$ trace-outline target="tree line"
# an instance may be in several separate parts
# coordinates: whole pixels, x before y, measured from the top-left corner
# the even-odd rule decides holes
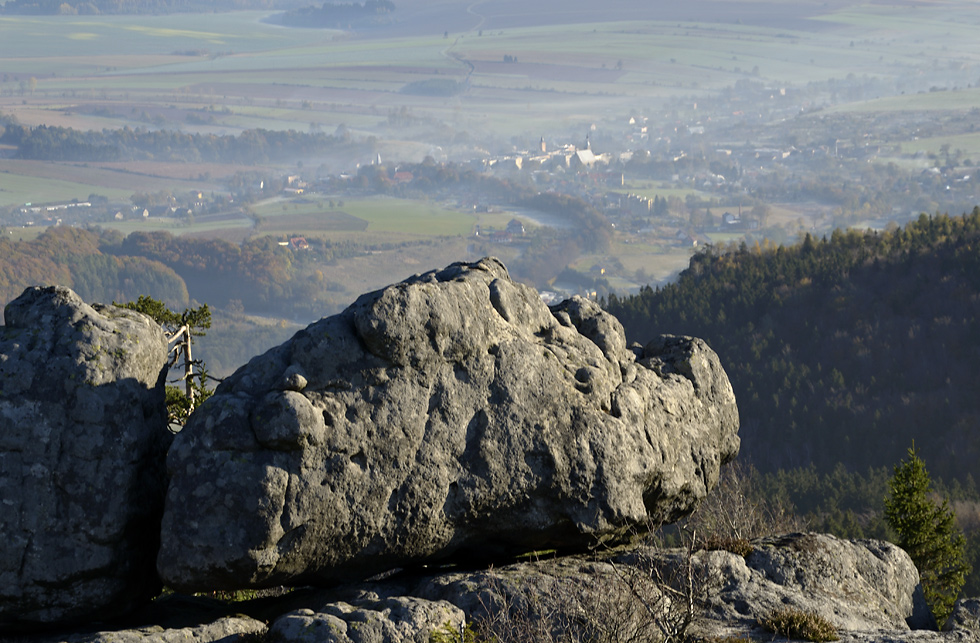
[[[100,131],[85,131],[62,127],[41,125],[30,128],[7,120],[0,142],[15,147],[14,157],[22,159],[52,161],[129,161],[142,160],[231,163],[252,164],[283,160],[337,150],[349,145],[348,141],[320,132],[306,133],[293,130],[281,131],[258,129],[244,131],[237,135],[223,135],[190,133],[173,130],[150,130],[143,128],[104,129]]]
[[[611,297],[606,305],[622,322],[630,338],[643,343],[659,333],[691,334],[704,338],[717,351],[732,382],[740,408],[744,455],[765,473],[815,464],[819,471],[831,471],[839,462],[856,471],[897,462],[913,440],[941,478],[963,480],[980,458],[980,435],[976,431],[980,405],[973,386],[980,374],[980,210],[961,216],[929,215],[891,232],[836,231],[827,239],[808,237],[794,246],[742,245],[725,248],[709,247],[698,253],[676,283],[623,298]]]
[[[141,295],[150,295],[172,309],[183,309],[195,302],[207,302],[215,307],[283,317],[314,318],[337,311],[332,295],[335,285],[318,278],[316,267],[318,263],[362,253],[365,249],[352,243],[311,238],[303,252],[297,252],[270,237],[250,239],[240,245],[218,239],[203,239],[175,236],[167,232],[136,232],[124,237],[116,231],[87,230],[68,227],[50,227],[35,240],[17,242],[0,237],[0,297],[5,303],[20,295],[25,288],[41,284],[57,284],[72,288],[86,301],[134,301]]]
[[[964,561],[974,569],[965,579],[966,596],[980,594],[980,492],[973,474],[980,455],[980,401],[973,395],[980,365],[980,207],[962,216],[923,215],[903,228],[882,232],[836,231],[828,238],[807,237],[792,246],[764,244],[706,248],[697,254],[675,284],[645,289],[635,296],[609,298],[605,306],[621,320],[631,340],[645,342],[662,332],[702,336],[718,353],[732,383],[740,409],[742,454],[755,503],[770,503],[803,521],[805,528],[849,538],[881,538],[900,542],[884,511],[892,466],[908,454],[909,444],[937,476],[932,494],[948,497],[965,532]]]

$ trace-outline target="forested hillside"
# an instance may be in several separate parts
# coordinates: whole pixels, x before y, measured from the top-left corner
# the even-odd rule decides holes
[[[282,342],[293,330],[281,320],[293,317],[314,318],[337,311],[336,285],[324,280],[314,267],[316,263],[364,251],[352,245],[312,238],[303,253],[296,253],[268,237],[251,240],[239,245],[225,241],[177,237],[165,232],[134,233],[124,238],[118,231],[93,231],[67,227],[50,227],[34,241],[14,242],[0,236],[0,305],[5,305],[30,286],[61,285],[74,289],[86,302],[133,302],[141,295],[150,295],[175,310],[206,302],[216,310],[213,328],[201,341],[199,357],[203,357],[215,375],[229,373],[268,346]],[[276,317],[280,323],[254,323],[243,312]]]
[[[829,473],[840,463],[855,471],[895,465],[914,440],[931,472],[944,480],[965,482],[980,460],[980,238],[980,208],[962,217],[924,216],[895,232],[836,232],[828,239],[807,238],[793,247],[708,248],[695,256],[677,283],[608,302],[608,308],[621,319],[630,338],[644,343],[659,333],[688,334],[703,337],[718,352],[732,382],[742,418],[743,457],[765,472],[815,465],[818,472]]]
[[[74,289],[85,302],[129,301],[147,292],[166,302],[168,306],[179,308],[187,306],[189,297],[185,282],[174,270],[157,261],[143,257],[106,254],[100,248],[108,239],[92,232],[68,227],[56,227],[50,229],[33,241],[15,242],[0,236],[0,300],[5,304],[21,294],[26,287],[38,285],[62,285]]]
[[[903,229],[886,232],[836,232],[828,239],[806,238],[796,246],[707,248],[696,255],[676,283],[626,298],[611,297],[606,306],[624,323],[629,339],[643,343],[661,332],[701,336],[717,351],[734,387],[741,418],[741,463],[749,463],[745,483],[759,503],[770,503],[803,519],[806,528],[847,537],[890,537],[882,513],[888,478],[913,441],[938,483],[938,492],[950,495],[960,523],[968,537],[967,556],[974,568],[965,589],[968,596],[980,592],[980,494],[975,478],[980,452],[980,207],[961,217],[923,216]]]
[[[207,303],[214,307],[285,317],[314,318],[334,312],[338,304],[331,295],[337,285],[325,282],[315,269],[317,263],[364,252],[363,248],[348,243],[312,238],[302,254],[283,246],[270,236],[251,239],[239,245],[222,240],[175,236],[167,232],[137,232],[125,237],[114,231],[95,231],[64,227],[51,227],[33,241],[15,242],[0,237],[0,300],[7,302],[19,295],[27,286],[53,284],[71,287],[86,301],[130,301],[145,293],[162,300],[171,308],[182,308],[192,301]]]

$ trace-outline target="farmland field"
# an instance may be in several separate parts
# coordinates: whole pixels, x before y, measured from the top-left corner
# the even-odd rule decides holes
[[[461,0],[400,0],[390,23],[347,30],[285,28],[266,22],[267,12],[141,16],[2,16],[0,25],[0,111],[29,126],[44,124],[95,130],[129,127],[233,135],[252,128],[326,132],[345,131],[355,139],[375,141],[362,151],[302,159],[306,167],[325,172],[349,171],[381,154],[387,160],[469,161],[501,150],[531,148],[538,140],[579,142],[590,129],[621,147],[632,144],[617,138],[628,115],[646,113],[669,136],[669,122],[698,120],[697,103],[746,80],[776,89],[855,78],[908,78],[908,96],[869,96],[835,105],[803,105],[803,109],[848,114],[918,111],[968,112],[980,106],[980,89],[964,86],[948,91],[924,92],[921,87],[980,66],[980,51],[973,45],[978,16],[972,1],[942,2],[942,12],[909,1],[880,4],[841,0],[824,2],[707,0],[699,3],[596,3],[586,0],[465,2]],[[222,190],[222,179],[238,171],[282,171],[296,168],[144,162],[137,164],[31,164],[9,158],[10,148],[0,150],[0,206],[87,198],[93,194],[124,200],[136,192]],[[339,234],[464,235],[477,221],[471,216],[448,213],[428,204],[385,216],[349,203],[343,211],[368,223],[366,230],[328,230]],[[980,146],[975,136],[932,135],[898,142],[900,153],[936,154],[944,145],[978,157]],[[452,96],[432,96],[404,91],[414,82],[434,80],[458,83]],[[674,185],[667,191],[654,181],[629,189],[644,195],[682,196],[696,191]],[[345,225],[309,220],[311,227]],[[279,226],[270,212],[264,226]]]
[[[577,1],[536,3],[533,10],[513,2],[476,3],[467,14],[465,2],[442,2],[430,7],[419,0],[398,3],[397,21],[392,25],[349,33],[330,30],[290,29],[264,23],[260,12],[155,16],[6,16],[0,19],[0,41],[5,43],[0,59],[0,110],[17,115],[26,124],[58,122],[82,127],[140,125],[139,114],[148,107],[168,105],[179,109],[220,108],[208,130],[236,131],[247,127],[307,128],[313,121],[328,131],[342,124],[390,135],[377,129],[389,110],[404,107],[459,129],[488,127],[503,137],[523,127],[554,137],[572,122],[624,112],[632,105],[649,108],[681,91],[712,91],[746,77],[773,83],[798,83],[831,78],[843,68],[854,74],[874,74],[901,66],[920,68],[924,59],[939,54],[938,42],[965,62],[979,56],[970,45],[975,26],[954,11],[939,15],[897,2],[886,8],[840,1],[820,4],[801,2],[708,2],[698,11],[661,2],[637,10]],[[400,93],[407,82],[436,77],[468,81],[468,90],[451,100]],[[194,129],[178,113],[155,125]],[[96,106],[115,115],[106,122],[90,120]],[[20,82],[36,78],[36,88],[25,91]],[[505,54],[516,57],[517,63],[503,63]],[[604,109],[597,110],[595,96],[601,96]]]
[[[438,203],[382,197],[341,200],[330,206],[330,196],[318,197],[314,199],[272,199],[256,204],[252,211],[260,218],[259,228],[255,229],[252,219],[229,216],[214,218],[202,216],[190,223],[174,218],[160,217],[105,222],[100,225],[128,234],[135,231],[164,230],[175,235],[214,236],[238,242],[256,234],[284,237],[294,235],[314,236],[372,245],[411,242],[433,237],[467,237],[473,232],[474,226],[479,225],[486,229],[503,229],[515,213],[500,211],[489,213],[464,212]]]
[[[328,197],[314,199],[302,199],[296,202],[278,199],[262,204],[255,208],[255,213],[263,217],[262,232],[267,234],[297,232],[314,234],[330,232],[366,233],[377,240],[379,234],[399,240],[429,236],[469,236],[476,225],[501,229],[513,215],[506,213],[481,213],[463,212],[436,203],[392,198],[348,199],[330,209],[326,204]]]

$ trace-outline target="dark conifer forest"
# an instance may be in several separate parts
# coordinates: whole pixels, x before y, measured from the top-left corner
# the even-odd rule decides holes
[[[621,320],[631,341],[643,343],[662,333],[702,336],[719,355],[733,385],[740,412],[741,458],[757,495],[805,518],[810,528],[849,537],[887,537],[882,507],[892,469],[914,443],[937,483],[937,492],[949,495],[968,536],[968,556],[975,569],[966,586],[968,596],[980,592],[980,496],[975,478],[980,452],[980,207],[963,216],[923,215],[903,228],[882,232],[835,231],[830,238],[806,238],[790,247],[764,245],[705,248],[695,255],[676,283],[606,302],[607,308]]]
[[[935,475],[964,482],[980,460],[980,287],[980,208],[962,217],[925,216],[893,232],[836,232],[828,239],[807,238],[792,247],[709,247],[695,256],[677,283],[624,298],[611,297],[607,307],[623,322],[629,338],[642,343],[663,332],[701,336],[717,351],[733,383],[741,414],[743,452],[762,472],[814,465],[821,471],[831,471],[839,462],[855,470],[890,465],[900,460],[914,439]]]
[[[345,141],[323,133],[305,133],[293,131],[247,130],[237,136],[188,133],[172,130],[155,130],[122,128],[117,130],[85,131],[68,128],[42,125],[30,128],[0,119],[0,127],[3,131],[0,142],[16,148],[15,157],[21,159],[53,161],[107,161],[144,160],[198,162],[223,162],[245,164],[261,163],[292,158],[303,155],[336,151],[350,147]]]

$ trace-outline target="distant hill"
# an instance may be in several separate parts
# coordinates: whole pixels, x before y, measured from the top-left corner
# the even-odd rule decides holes
[[[830,239],[807,238],[796,246],[707,248],[695,256],[677,283],[624,298],[611,297],[607,308],[621,319],[631,340],[645,342],[661,332],[701,336],[718,352],[732,382],[741,414],[742,457],[764,472],[814,465],[819,472],[831,473],[840,462],[853,471],[896,465],[914,441],[934,476],[966,482],[980,456],[980,207],[961,217],[922,215],[918,220],[892,232],[834,232]]]
[[[126,14],[131,15],[185,13],[204,13],[243,10],[277,10],[297,8],[309,4],[302,0],[55,0],[8,0],[0,6],[0,14],[17,15],[113,15]]]

